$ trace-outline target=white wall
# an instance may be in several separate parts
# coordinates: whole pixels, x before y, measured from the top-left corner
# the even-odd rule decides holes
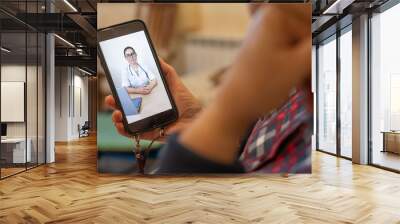
[[[30,74],[36,73],[36,67],[31,66],[25,67],[25,65],[2,65],[1,70],[1,81],[6,81],[4,82],[11,81],[26,82],[25,78],[26,74],[26,68],[29,75]],[[25,137],[25,122],[7,122],[7,133],[8,137]],[[28,88],[27,99],[27,103],[36,102],[36,89]],[[28,113],[27,116],[28,121],[36,120],[36,113]],[[36,85],[36,80],[34,83],[30,83],[34,80],[29,80],[30,84]],[[7,110],[7,108],[1,108],[1,110]],[[32,125],[28,125],[28,128],[32,127]],[[33,106],[32,104],[27,106]],[[30,133],[28,129],[28,134]],[[33,92],[28,91],[32,90]],[[36,103],[34,106],[36,107]],[[36,127],[35,128],[36,131]]]
[[[69,124],[68,126],[69,108],[69,87],[70,82],[69,69],[66,67],[56,67],[55,70],[55,141],[68,141]]]
[[[11,81],[26,82],[25,78],[26,72],[25,68],[26,69],[25,65],[2,65],[1,68],[1,81]],[[25,123],[23,122],[10,122],[12,123],[7,123],[7,136],[10,137],[25,137]],[[28,67],[28,71],[32,69],[32,67]],[[1,110],[7,110],[7,108],[1,108]]]
[[[44,163],[44,159],[45,141],[44,137],[45,132],[44,107],[44,92],[45,94],[44,85],[44,75],[42,72],[42,67],[30,66],[29,64],[26,68],[25,64],[5,64],[1,66],[1,81],[8,82],[6,81],[15,82],[24,82],[26,85],[26,108],[24,105],[21,112],[26,113],[27,117],[26,121],[20,122],[7,122],[7,137],[12,138],[24,138],[26,136],[30,140],[32,152],[32,161],[36,162],[37,151],[39,154],[39,163]],[[12,110],[9,108],[1,108],[2,111],[7,110]]]
[[[79,70],[69,67],[56,67],[55,87],[55,141],[70,141],[79,137],[78,128],[78,124],[83,125],[88,119],[88,78],[83,76]],[[81,105],[82,112],[80,114],[79,105]],[[80,93],[81,97],[78,97]],[[79,98],[81,101],[79,104]]]
[[[73,116],[72,123],[71,135],[73,139],[78,138],[79,136],[78,130],[77,128],[78,124],[82,126],[86,120],[87,122],[88,120],[88,104],[89,106],[88,99],[88,80],[87,76],[84,77],[80,75],[80,73],[77,75],[75,70],[74,80],[75,92],[74,91],[75,96],[73,96],[75,100],[75,113],[72,113]],[[80,90],[80,103],[77,101],[79,100],[77,90]],[[81,106],[81,114],[78,107],[79,106],[76,105],[80,104]]]

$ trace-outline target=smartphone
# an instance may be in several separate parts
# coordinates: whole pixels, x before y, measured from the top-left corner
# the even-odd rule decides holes
[[[144,22],[140,20],[132,21],[112,26],[98,30],[97,36],[98,46],[97,44],[99,58],[103,67],[111,90],[117,105],[120,109],[123,115],[123,122],[126,131],[131,134],[136,134],[162,127],[163,127],[177,120],[178,116],[178,112],[174,101],[169,89],[147,29]]]

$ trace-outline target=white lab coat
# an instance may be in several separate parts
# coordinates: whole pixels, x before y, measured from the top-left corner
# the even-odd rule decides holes
[[[149,82],[155,79],[154,75],[147,69],[141,65],[139,65],[137,70],[133,69],[129,64],[122,70],[121,75],[122,87],[129,88],[139,88],[149,84]]]

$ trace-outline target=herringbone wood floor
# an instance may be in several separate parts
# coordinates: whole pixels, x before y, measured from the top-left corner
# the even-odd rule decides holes
[[[178,177],[146,177],[99,175],[96,171],[96,147],[94,138],[86,138],[81,141],[57,145],[56,156],[57,160],[55,164],[40,167],[7,179],[0,181],[0,223],[178,223],[400,223],[400,175],[371,167],[354,165],[348,161],[317,152],[313,154],[313,175],[294,175],[287,178],[275,175],[271,176],[236,176]]]

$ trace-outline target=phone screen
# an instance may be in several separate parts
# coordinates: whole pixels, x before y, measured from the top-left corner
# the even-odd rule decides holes
[[[144,31],[140,31],[99,42],[99,44],[114,85],[128,124],[133,123],[163,112],[173,108],[170,101],[155,60],[155,55],[153,55],[151,48]]]

